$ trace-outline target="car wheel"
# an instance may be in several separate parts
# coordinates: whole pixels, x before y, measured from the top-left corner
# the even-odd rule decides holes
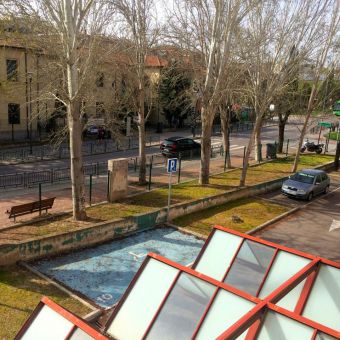
[[[307,196],[307,200],[310,201],[312,200],[313,196],[313,192],[309,193],[309,195]]]
[[[330,193],[329,192],[329,185],[325,187],[327,188],[324,189],[324,194]]]

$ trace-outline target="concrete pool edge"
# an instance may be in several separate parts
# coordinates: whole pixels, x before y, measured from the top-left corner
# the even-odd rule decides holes
[[[111,240],[129,235],[136,232],[150,230],[166,222],[167,216],[167,212],[166,208],[161,208],[148,213],[135,215],[127,218],[108,221],[81,228],[75,231],[33,239],[26,241],[9,244],[0,245],[0,266],[11,264],[21,260],[26,261],[57,255],[80,249],[91,247]],[[260,183],[252,186],[246,187],[199,199],[173,205],[170,209],[170,220],[192,213],[218,205],[234,201],[241,198],[251,197],[255,195],[275,190],[281,186],[286,177]],[[330,169],[335,162],[331,162],[315,168]]]

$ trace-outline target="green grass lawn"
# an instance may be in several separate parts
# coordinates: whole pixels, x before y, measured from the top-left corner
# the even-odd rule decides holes
[[[287,207],[275,204],[259,199],[243,199],[207,209],[175,219],[174,224],[204,235],[209,235],[214,225],[218,224],[224,227],[230,228],[242,232],[246,232],[283,213],[290,209]],[[233,220],[232,216],[236,216],[240,219],[239,223]]]
[[[16,334],[39,302],[42,296],[47,296],[57,303],[78,315],[83,316],[92,311],[76,300],[68,296],[46,281],[29,272],[29,271],[18,266],[0,267],[0,339],[13,339]]]

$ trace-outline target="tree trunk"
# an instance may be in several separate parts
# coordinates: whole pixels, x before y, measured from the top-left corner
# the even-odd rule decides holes
[[[240,182],[240,187],[245,186],[246,177],[247,173],[249,160],[252,148],[253,148],[256,133],[260,128],[261,130],[262,121],[262,117],[258,116],[257,116],[253,130],[252,134],[249,140],[245,155],[243,168],[242,170]]]
[[[74,43],[76,39],[75,24],[72,11],[72,5],[70,0],[64,0],[63,3],[65,14],[64,22],[67,33],[66,49],[67,61],[67,78],[68,100],[67,104],[70,139],[70,152],[72,195],[73,219],[78,220],[86,220],[84,184],[83,162],[82,159],[82,141],[81,137],[82,133],[82,128],[80,118],[80,107],[79,102],[76,97],[79,89],[77,48]]]
[[[139,156],[140,160],[139,177],[139,183],[141,184],[145,184],[146,182],[146,164],[145,143],[145,125],[144,114],[139,114],[139,123],[138,127],[139,135]]]
[[[316,87],[314,83],[312,89],[310,96],[308,104],[307,113],[305,119],[305,121],[300,135],[299,142],[296,153],[293,166],[291,172],[293,173],[297,171],[298,163],[299,165],[300,152],[303,142],[307,127],[313,108],[314,99],[316,94]]]
[[[223,148],[224,152],[226,155],[226,168],[230,169],[231,168],[230,149],[230,131],[229,127],[230,115],[228,111],[227,116],[224,112],[220,111],[221,125],[222,136]]]
[[[262,149],[261,136],[262,118],[260,119],[259,117],[260,122],[260,126],[258,130],[256,131],[255,132],[255,161],[260,162],[262,161]]]
[[[82,156],[81,124],[79,116],[79,105],[75,103],[71,103],[68,107],[68,120],[70,135],[69,139],[70,141],[70,152],[72,195],[73,218],[76,220],[86,220],[85,202],[84,181],[83,165]]]
[[[146,182],[146,164],[145,141],[145,109],[144,104],[145,106],[144,77],[144,71],[143,73],[144,68],[140,65],[139,75],[142,75],[143,79],[140,79],[139,86],[139,123],[138,127],[139,137],[139,156],[140,160],[139,177],[139,183],[141,184],[145,184]]]
[[[212,124],[213,120],[213,116],[209,113],[205,114],[205,108],[202,108],[201,116],[202,118],[202,125],[201,148],[201,166],[199,178],[199,184],[204,185],[209,184],[210,167],[211,145]]]
[[[279,124],[278,129],[279,127],[278,144],[278,153],[283,153],[283,149],[284,137],[286,121],[283,118],[279,117]]]

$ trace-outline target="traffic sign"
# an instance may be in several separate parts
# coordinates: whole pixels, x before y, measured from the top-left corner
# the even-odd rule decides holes
[[[168,173],[172,173],[177,171],[177,163],[178,159],[176,158],[171,158],[173,159],[168,159],[167,166],[167,171]]]

